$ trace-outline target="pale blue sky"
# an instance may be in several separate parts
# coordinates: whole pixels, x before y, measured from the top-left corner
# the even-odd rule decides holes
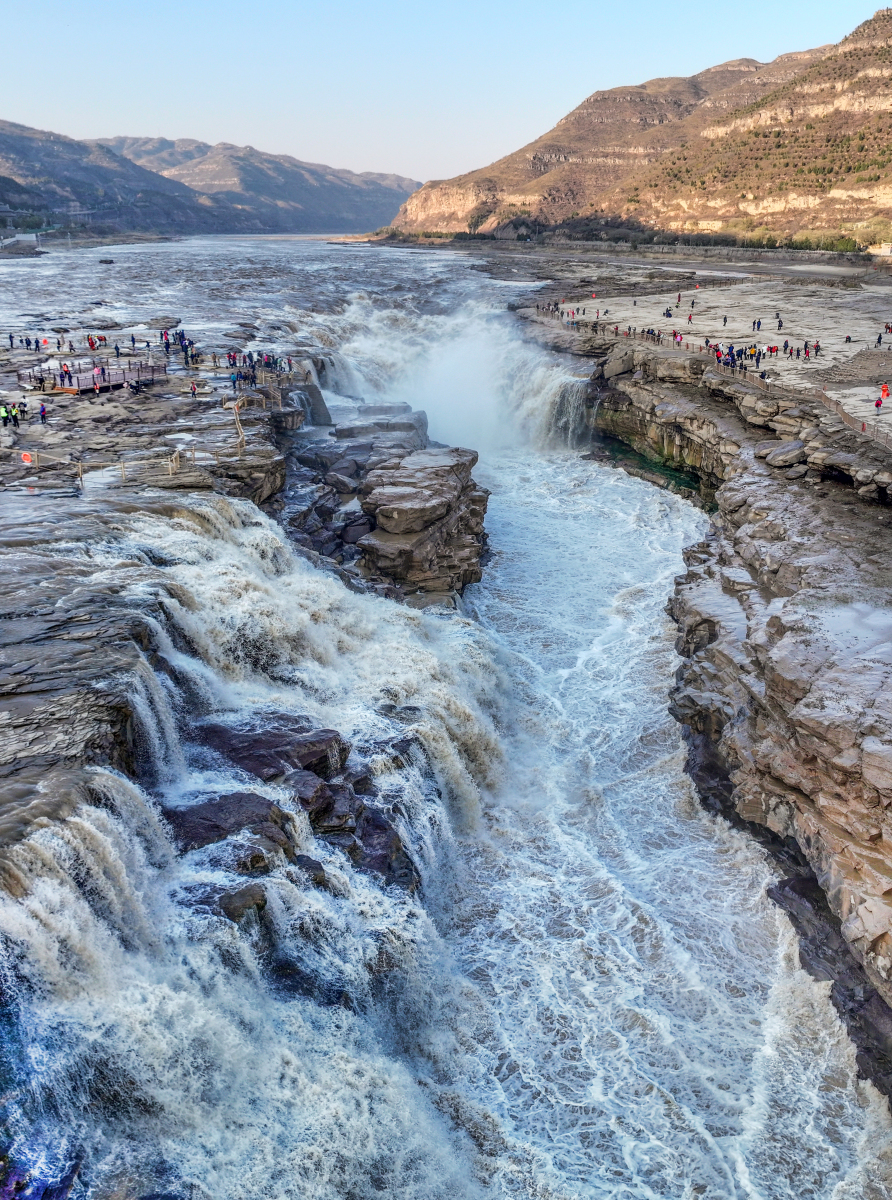
[[[484,165],[541,134],[592,91],[664,75],[687,75],[730,58],[751,57],[766,61],[785,52],[837,41],[874,11],[873,5],[833,0],[749,0],[732,6],[693,0],[676,5],[647,0],[606,3],[601,0],[450,0],[442,5],[386,0],[373,4],[344,0],[311,4],[274,0],[156,0],[135,6],[115,0],[30,0],[3,57],[0,117],[78,137],[125,135],[184,137],[234,142],[355,170],[393,171],[421,179],[443,178]]]

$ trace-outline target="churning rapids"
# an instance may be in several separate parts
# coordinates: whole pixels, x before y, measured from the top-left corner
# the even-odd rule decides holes
[[[578,388],[570,365],[525,342],[504,307],[514,285],[492,282],[462,255],[333,246],[290,239],[212,240],[115,249],[113,268],[88,251],[5,266],[0,323],[16,329],[49,315],[86,325],[94,302],[121,324],[175,314],[198,342],[215,343],[238,322],[258,322],[257,346],[317,345],[336,358],[334,406],[358,397],[408,400],[429,413],[432,437],[482,450],[477,476],[490,490],[491,560],[460,615],[421,613],[353,592],[293,555],[278,527],[246,502],[187,496],[178,519],[119,512],[96,544],[64,547],[90,575],[116,576],[137,595],[160,576],[177,585],[156,639],[170,670],[143,673],[143,735],[156,779],[150,792],[100,770],[96,784],[111,799],[33,833],[9,852],[22,885],[4,899],[4,1115],[15,1154],[41,1162],[44,1178],[77,1156],[85,1162],[75,1195],[125,1200],[144,1197],[451,1200],[492,1197],[635,1200],[878,1200],[892,1195],[892,1126],[885,1101],[857,1077],[853,1050],[822,985],[804,975],[789,922],[764,895],[773,873],[757,844],[698,807],[666,699],[675,666],[674,631],[663,610],[685,546],[702,536],[706,518],[679,498],[579,457],[554,441],[555,412]],[[184,906],[190,887],[216,879],[212,855],[177,858],[156,808],[246,787],[245,777],[200,763],[178,737],[192,711],[294,710],[367,746],[397,730],[385,702],[418,708],[412,724],[427,757],[377,780],[397,804],[424,886],[416,896],[381,888],[304,830],[307,851],[325,860],[333,891],[307,889],[287,866],[267,879],[266,933],[317,985],[314,997],[275,989],[264,970],[262,937]],[[247,785],[280,800],[282,788]]]

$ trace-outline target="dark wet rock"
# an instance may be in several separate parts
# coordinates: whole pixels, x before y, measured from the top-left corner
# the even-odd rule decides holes
[[[366,514],[362,514],[349,521],[343,526],[342,539],[347,545],[355,545],[361,538],[370,533],[374,528],[374,519]]]
[[[319,775],[310,771],[298,770],[289,773],[282,779],[281,783],[292,791],[293,800],[312,817],[316,813],[324,809],[330,803],[330,792],[328,786]]]
[[[187,808],[163,808],[162,813],[173,831],[175,841],[181,852],[189,852],[221,841],[236,833],[244,831],[254,832],[281,848],[292,858],[294,853],[293,842],[290,836],[291,822],[290,816],[267,798],[248,792],[237,792],[200,803]]]
[[[352,788],[346,785],[331,784],[328,788],[328,803],[313,814],[311,821],[314,831],[322,834],[338,832],[352,832],[356,830],[358,820],[364,810],[364,803],[356,795]]]
[[[12,1163],[4,1154],[0,1159],[0,1200],[69,1200],[81,1172],[82,1163],[77,1161],[68,1167],[60,1177],[48,1180],[30,1168]]]
[[[339,474],[332,469],[325,477],[324,481],[326,485],[332,488],[340,494],[350,494],[356,490],[357,484],[355,480]]]
[[[359,468],[357,461],[349,457],[343,457],[333,464],[331,469],[331,473],[342,477],[353,478],[357,475]]]
[[[308,876],[313,886],[321,888],[328,888],[329,882],[323,864],[310,856],[301,854],[296,856],[294,864]]]
[[[383,714],[390,717],[395,720],[408,723],[412,723],[421,719],[423,715],[423,711],[420,707],[412,705],[404,705],[400,706],[390,703],[379,704],[378,711]]]
[[[357,864],[362,870],[380,875],[387,885],[396,885],[414,893],[420,885],[420,878],[416,868],[391,820],[377,808],[369,807],[363,810],[357,825],[357,837],[363,850]]]
[[[801,965],[817,980],[832,981],[831,998],[844,1020],[856,1046],[859,1069],[888,1096],[892,1096],[892,1013],[872,984],[862,964],[856,960],[817,880],[812,874],[791,876],[768,888],[768,894],[789,916],[799,937]]]
[[[240,889],[233,891],[222,892],[217,899],[217,905],[221,913],[228,919],[237,923],[250,911],[262,912],[266,905],[266,894],[262,886],[256,883],[251,883]]]
[[[353,787],[354,791],[363,795],[374,794],[375,788],[373,775],[367,765],[361,764],[356,766],[348,767],[344,774],[344,780]]]
[[[227,919],[237,923],[249,912],[254,911],[259,915],[266,906],[266,894],[262,886],[255,881],[240,888],[233,889],[215,885],[202,884],[189,886],[183,890],[180,901],[197,912]]]
[[[307,730],[306,718],[282,716],[270,720],[270,727],[259,730],[245,731],[221,724],[209,723],[195,727],[195,735],[201,743],[216,751],[231,762],[266,782],[278,781],[295,769],[307,769],[326,778],[343,770],[350,747],[335,730]]]

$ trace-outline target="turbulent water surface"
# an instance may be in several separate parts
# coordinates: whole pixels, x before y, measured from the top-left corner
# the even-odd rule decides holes
[[[875,1200],[892,1195],[891,1125],[885,1101],[856,1075],[854,1054],[827,993],[799,969],[790,925],[764,896],[773,874],[756,844],[700,809],[683,772],[684,750],[665,703],[676,661],[664,605],[685,546],[701,536],[706,518],[678,498],[573,454],[548,437],[558,400],[574,393],[573,369],[523,341],[504,308],[514,285],[494,284],[467,259],[441,252],[381,251],[287,239],[212,240],[148,247],[77,253],[4,266],[0,321],[16,329],[91,322],[182,322],[199,343],[222,345],[242,321],[253,348],[323,347],[334,356],[329,402],[396,397],[428,410],[433,437],[482,449],[477,475],[493,492],[487,524],[494,552],[483,583],[467,590],[465,615],[423,615],[346,589],[293,556],[278,528],[246,503],[195,495],[175,519],[120,513],[82,554],[86,578],[120,577],[134,602],[161,580],[178,585],[156,635],[168,672],[145,671],[139,686],[156,786],[151,794],[106,771],[96,781],[109,798],[33,835],[12,852],[25,893],[2,901],[7,993],[5,1110],[14,1155],[51,1173],[81,1159],[80,1192],[98,1197],[466,1198],[513,1197],[690,1200]],[[267,931],[240,931],[189,906],[190,889],[226,878],[210,850],[178,860],[152,802],[182,803],[242,787],[283,795],[206,760],[180,741],[190,712],[290,710],[342,731],[367,750],[395,731],[383,701],[420,708],[413,723],[427,754],[406,771],[381,764],[378,784],[397,805],[425,883],[418,897],[383,891],[305,831],[307,851],[325,859],[335,890],[311,890],[286,866],[268,879]],[[269,962],[284,959],[313,987],[283,988]]]

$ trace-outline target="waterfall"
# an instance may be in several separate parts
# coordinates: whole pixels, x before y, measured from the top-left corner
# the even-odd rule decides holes
[[[467,589],[463,613],[430,615],[351,591],[293,554],[281,529],[249,503],[206,493],[141,493],[140,507],[101,494],[79,509],[70,533],[29,515],[32,554],[50,559],[55,586],[127,613],[133,668],[112,682],[132,703],[138,781],[105,766],[80,769],[77,807],[66,803],[3,853],[7,888],[0,893],[4,1142],[7,1195],[98,1200],[241,1200],[273,1196],[288,1200],[633,1200],[890,1200],[892,1125],[884,1099],[864,1080],[827,990],[800,971],[790,924],[765,896],[773,872],[752,840],[700,808],[684,770],[684,748],[665,701],[677,660],[664,605],[685,546],[704,536],[705,516],[677,497],[573,454],[588,389],[569,360],[524,340],[497,290],[456,255],[268,243],[253,249],[270,319],[279,319],[297,258],[311,267],[328,312],[294,296],[286,306],[346,407],[354,395],[427,409],[433,437],[483,449],[477,475],[493,492],[488,523],[493,553],[483,583]],[[383,885],[314,833],[283,785],[262,782],[196,744],[195,724],[206,718],[260,730],[278,713],[342,732],[369,770],[423,881],[416,894]],[[244,790],[289,808],[299,849],[324,865],[326,888],[279,855],[262,878],[267,907],[234,925],[206,898],[246,882],[219,844],[179,854],[162,812]],[[172,245],[120,251],[113,319],[132,322],[135,294],[157,313],[187,301],[162,278],[170,257],[200,264],[190,301],[210,326],[239,262],[225,238]],[[74,284],[47,259],[36,265],[34,290],[70,298]]]

